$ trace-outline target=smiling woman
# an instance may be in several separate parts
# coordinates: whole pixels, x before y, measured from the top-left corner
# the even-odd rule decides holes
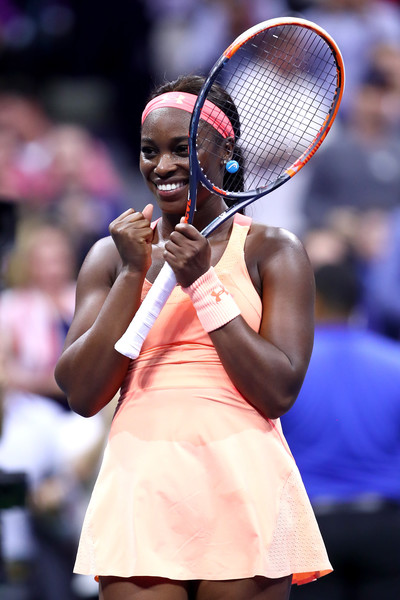
[[[138,212],[128,209],[110,225],[111,236],[94,245],[79,274],[76,312],[56,374],[74,410],[88,417],[98,412],[121,390],[102,465],[86,515],[75,568],[78,573],[98,575],[101,599],[198,600],[233,597],[239,600],[287,600],[292,582],[301,585],[332,570],[298,471],[281,431],[279,417],[291,407],[301,387],[312,349],[314,288],[312,271],[301,243],[290,232],[254,223],[242,214],[230,218],[207,238],[199,232],[226,208],[225,199],[200,185],[193,224],[184,223],[189,181],[188,133],[192,106],[204,80],[190,75],[157,89],[143,113],[140,169],[161,210],[162,217],[152,224],[152,204]],[[202,155],[202,168],[227,188],[226,177],[237,190],[243,180],[239,125],[226,117],[234,107],[228,92],[215,84],[208,99],[219,109],[213,120],[207,111],[201,116],[200,134],[211,135],[216,152]],[[178,283],[146,339],[137,360],[130,360],[113,349],[137,310],[165,261],[172,267]],[[240,169],[230,175],[224,166],[227,160],[237,160]]]
[[[142,127],[142,138],[140,160],[140,170],[151,191],[156,197],[161,210],[168,209],[168,203],[180,200],[185,206],[188,192],[189,174],[188,149],[188,138],[187,134],[190,116],[185,114],[187,122],[176,109],[164,109],[156,111],[147,118]],[[171,113],[167,122],[164,118],[162,113],[167,110]],[[166,202],[165,208],[162,202]]]
[[[141,171],[153,193],[155,186],[159,193],[159,199],[171,200],[173,195],[163,196],[161,192],[171,192],[183,187],[182,192],[186,203],[189,190],[188,134],[191,114],[203,82],[202,78],[194,76],[182,78],[174,82],[162,85],[154,92],[142,115],[142,140],[140,165]],[[215,146],[221,156],[221,162],[212,159],[213,153],[208,152],[204,153],[202,164],[210,180],[219,184],[221,188],[239,190],[243,189],[243,173],[241,153],[237,143],[240,137],[239,120],[236,109],[229,95],[223,88],[216,86],[210,95],[213,102],[207,100],[201,112],[200,137],[203,129],[206,137],[215,139]],[[226,165],[229,159],[234,159],[239,165],[238,171],[233,175],[226,170]],[[206,195],[205,189],[199,184],[198,188],[199,200]],[[163,143],[162,131],[167,129],[168,145]],[[237,116],[231,123],[224,111]],[[173,127],[176,135],[170,134]],[[184,177],[179,167],[184,169]],[[153,167],[152,176],[149,172]],[[218,155],[216,149],[213,154]],[[224,202],[221,205],[223,211]]]

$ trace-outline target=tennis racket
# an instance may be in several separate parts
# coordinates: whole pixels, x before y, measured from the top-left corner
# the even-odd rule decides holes
[[[286,17],[262,22],[241,34],[225,51],[212,68],[199,94],[192,113],[189,134],[189,151],[190,173],[189,190],[185,221],[191,223],[195,207],[197,190],[199,182],[213,193],[218,194],[235,203],[210,223],[201,233],[207,237],[219,226],[241,209],[276,189],[289,180],[310,160],[330,130],[338,110],[344,89],[344,67],[340,50],[330,35],[313,22],[298,18]],[[223,185],[212,180],[202,163],[202,157],[214,155],[216,161],[222,158],[216,147],[215,129],[201,119],[201,111],[215,82],[223,86],[229,93],[237,110],[226,113],[234,129],[236,151],[228,165],[234,173],[227,172]],[[117,351],[133,359],[138,356],[147,334],[176,284],[176,279],[169,265],[165,264],[125,333],[115,345]]]

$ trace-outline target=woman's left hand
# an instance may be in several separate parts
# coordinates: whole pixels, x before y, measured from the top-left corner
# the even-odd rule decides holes
[[[164,254],[164,258],[174,271],[177,281],[182,287],[188,287],[209,269],[211,264],[211,249],[208,240],[192,225],[182,222],[177,225],[165,245]]]

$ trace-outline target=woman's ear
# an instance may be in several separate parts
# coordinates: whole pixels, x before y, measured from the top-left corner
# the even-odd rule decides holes
[[[232,159],[233,155],[234,147],[235,141],[234,143],[234,138],[230,137],[229,137],[224,140],[224,144],[221,164],[222,164],[226,165],[227,162]]]

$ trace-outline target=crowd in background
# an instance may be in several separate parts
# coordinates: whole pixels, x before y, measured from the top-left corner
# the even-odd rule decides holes
[[[27,490],[24,505],[2,508],[0,478],[0,596],[6,600],[76,600],[97,595],[95,580],[71,575],[80,524],[112,414],[112,408],[87,421],[71,412],[52,375],[74,310],[74,290],[77,272],[93,241],[108,234],[108,224],[130,205],[140,211],[151,198],[138,171],[140,114],[152,85],[188,72],[206,72],[229,42],[247,27],[275,16],[296,15],[315,21],[329,32],[342,50],[346,71],[346,87],[342,107],[330,134],[311,162],[291,181],[247,211],[257,221],[288,228],[303,240],[316,273],[329,267],[350,270],[358,292],[344,317],[330,316],[375,338],[378,365],[397,360],[400,372],[400,2],[393,0],[141,0],[106,3],[71,0],[30,1],[4,0],[0,3],[0,203],[11,202],[16,208],[17,221],[13,246],[1,244],[0,333],[0,371],[1,399],[0,470],[27,474]],[[387,392],[383,379],[393,366],[382,367],[382,380],[359,390],[348,376],[342,388],[366,399],[365,406],[384,424],[387,418],[395,429],[383,453],[381,439],[368,449],[400,467],[400,389],[391,388],[387,411],[381,396]],[[302,443],[313,444],[302,432],[288,418],[287,435],[293,451],[320,506],[321,501],[312,472],[313,454],[302,457]],[[375,484],[373,460],[350,450],[371,474],[365,490],[358,486],[357,495],[374,493],[400,506],[400,483]],[[319,386],[307,381],[296,407],[300,415],[310,397],[326,403],[334,353],[328,369],[318,375]],[[317,467],[332,475],[332,490],[327,488],[330,505],[334,504],[338,474],[326,464]],[[333,598],[359,600],[388,596],[354,592]],[[400,562],[386,585],[396,586],[400,596]],[[343,486],[339,501],[353,500],[351,486]],[[336,292],[348,293],[347,281],[337,277]],[[365,433],[354,427],[355,447]],[[359,379],[368,378],[368,360]],[[328,320],[325,312],[318,323]],[[344,567],[353,573],[351,562]],[[326,378],[327,390],[320,385]]]

